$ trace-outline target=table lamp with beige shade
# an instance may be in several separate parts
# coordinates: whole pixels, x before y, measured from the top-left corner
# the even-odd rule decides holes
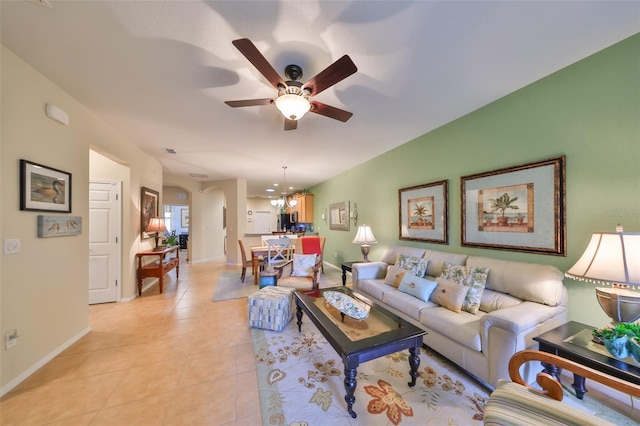
[[[569,278],[608,286],[596,288],[597,299],[602,309],[615,322],[636,322],[640,317],[640,293],[632,290],[640,288],[640,233],[623,232],[622,226],[618,225],[614,233],[599,232],[593,233],[591,240],[579,260],[564,274]]]

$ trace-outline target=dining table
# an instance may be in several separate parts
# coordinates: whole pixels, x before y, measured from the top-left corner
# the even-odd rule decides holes
[[[256,285],[258,284],[259,270],[259,261],[260,257],[266,258],[269,253],[269,246],[252,246],[251,249],[252,264],[254,280],[254,284]],[[295,246],[292,244],[289,249],[292,254],[295,250]],[[270,253],[274,254],[276,253],[276,249],[272,249]]]

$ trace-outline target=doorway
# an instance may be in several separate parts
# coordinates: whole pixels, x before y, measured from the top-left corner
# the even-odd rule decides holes
[[[113,181],[91,180],[89,187],[89,304],[116,302],[120,296],[118,287],[121,275],[120,256],[121,226],[120,222],[121,210],[121,182]]]

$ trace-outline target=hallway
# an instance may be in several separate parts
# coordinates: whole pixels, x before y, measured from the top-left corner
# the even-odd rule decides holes
[[[93,330],[2,398],[0,405],[0,424],[5,425],[157,425],[255,425],[261,422],[255,367],[250,330],[247,326],[246,298],[212,303],[212,296],[218,271],[231,268],[219,261],[194,264],[181,263],[180,278],[176,283],[174,271],[165,276],[165,292],[159,295],[157,284],[132,302],[89,306],[90,324]]]

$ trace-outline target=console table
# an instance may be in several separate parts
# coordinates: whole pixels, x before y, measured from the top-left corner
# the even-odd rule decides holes
[[[163,276],[175,268],[176,270],[176,278],[179,278],[179,252],[180,246],[176,245],[161,250],[140,252],[136,253],[137,261],[137,277],[138,295],[141,295],[143,278],[155,277],[159,279],[159,292],[163,292]],[[157,258],[148,263],[143,263],[143,259],[148,257],[153,257]],[[175,253],[175,256],[168,256],[172,253]]]

